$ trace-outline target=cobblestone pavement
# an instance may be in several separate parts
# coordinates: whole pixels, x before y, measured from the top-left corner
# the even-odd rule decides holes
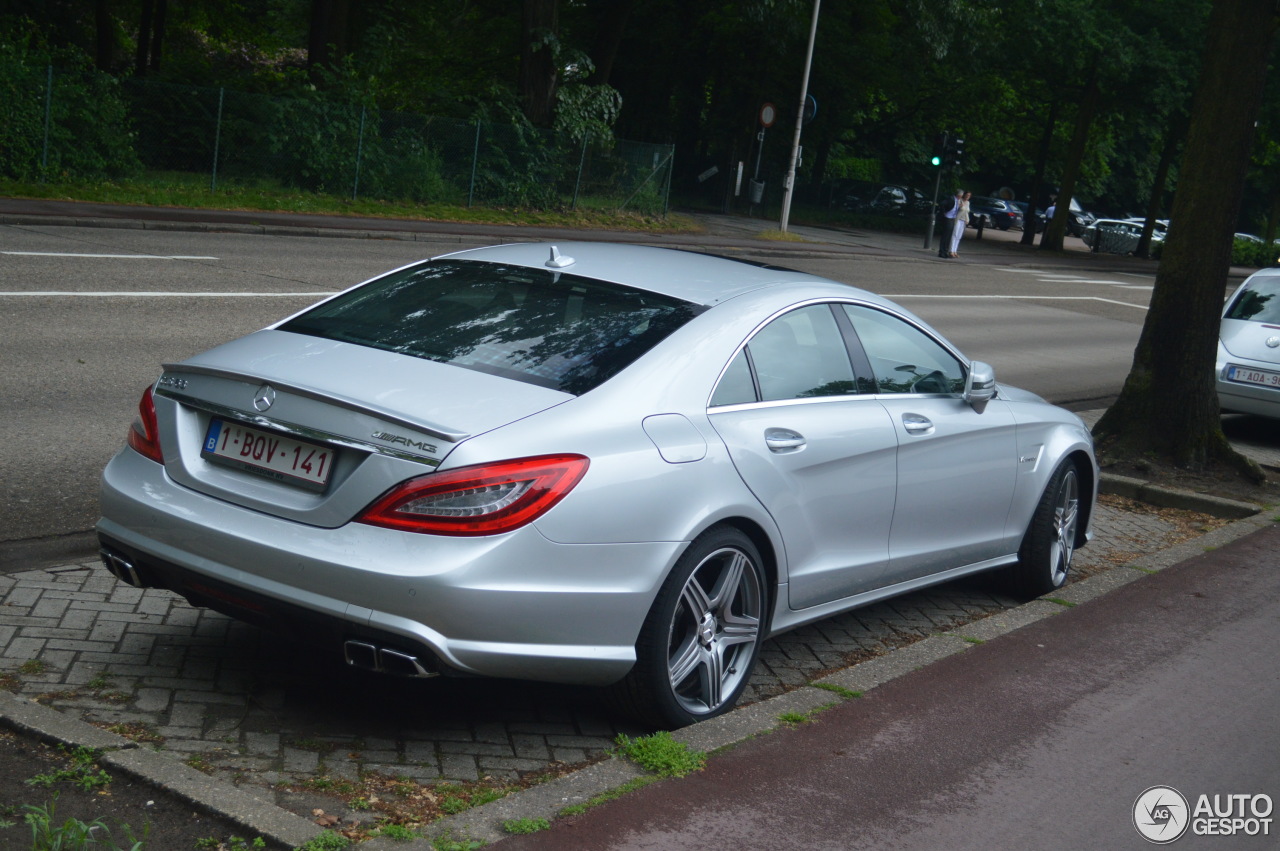
[[[423,782],[513,778],[522,773],[587,760],[612,747],[616,734],[646,732],[611,714],[593,690],[513,682],[437,678],[423,681],[378,678],[211,611],[193,608],[169,592],[137,589],[118,582],[94,561],[0,576],[0,685],[99,726],[130,725],[129,731],[163,737],[161,751],[231,781],[260,785],[267,798],[281,781],[299,782],[319,775],[347,779],[370,770]],[[768,641],[745,702],[768,697],[813,679],[818,673],[1012,607],[1017,601],[999,594],[990,580],[977,576],[834,617]],[[1157,513],[1100,505],[1095,522],[1096,540],[1076,556],[1082,574],[1121,554],[1152,552],[1174,543],[1179,524]]]

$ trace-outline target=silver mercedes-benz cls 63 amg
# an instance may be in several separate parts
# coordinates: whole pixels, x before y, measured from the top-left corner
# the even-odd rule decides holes
[[[164,368],[144,394],[125,446],[104,470],[99,534],[105,566],[129,584],[170,589],[191,602],[342,652],[348,664],[407,677],[464,674],[605,686],[620,707],[654,725],[676,726],[723,713],[738,700],[766,637],[845,610],[980,571],[998,571],[1018,593],[1034,597],[1064,584],[1075,549],[1089,540],[1098,477],[1090,434],[1078,418],[1030,393],[998,384],[990,365],[967,359],[919,317],[870,292],[792,270],[674,250],[596,243],[503,245],[445,255],[388,272],[248,336]]]

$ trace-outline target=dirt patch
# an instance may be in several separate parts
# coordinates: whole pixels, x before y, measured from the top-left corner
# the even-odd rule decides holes
[[[131,848],[135,841],[145,841],[144,848],[187,849],[282,848],[277,844],[251,845],[256,837],[234,824],[154,787],[124,775],[103,772],[90,753],[48,745],[12,731],[0,730],[0,851],[26,851],[34,846],[31,820],[61,834],[63,843],[40,847],[85,847],[71,840],[85,826],[96,825],[92,833],[101,847]]]

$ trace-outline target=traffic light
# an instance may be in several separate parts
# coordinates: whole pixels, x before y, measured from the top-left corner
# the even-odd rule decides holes
[[[942,165],[946,153],[947,141],[947,133],[940,133],[935,135],[932,157],[930,161],[933,166],[937,167]]]
[[[963,157],[965,140],[959,138],[951,139],[950,150],[949,164],[956,167],[960,166]]]

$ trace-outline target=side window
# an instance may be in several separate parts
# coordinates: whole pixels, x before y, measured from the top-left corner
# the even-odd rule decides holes
[[[742,350],[733,360],[721,378],[711,399],[711,406],[739,404],[757,401],[755,390],[746,353]]]
[[[964,391],[965,373],[963,364],[935,340],[914,326],[898,318],[871,308],[844,304],[845,310],[865,350],[875,377],[878,393],[959,393]]]
[[[758,332],[746,345],[756,372],[762,400],[767,401],[852,394],[857,392],[853,371],[843,338],[828,305],[822,304],[791,311],[777,318]]]

